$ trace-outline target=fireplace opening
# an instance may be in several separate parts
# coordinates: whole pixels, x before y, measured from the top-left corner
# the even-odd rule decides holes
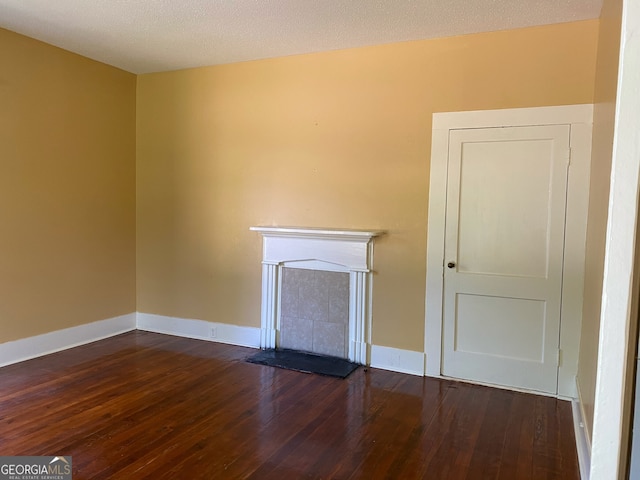
[[[284,267],[282,271],[279,348],[295,350],[348,359],[349,295],[349,274],[345,273],[321,270],[312,270]]]

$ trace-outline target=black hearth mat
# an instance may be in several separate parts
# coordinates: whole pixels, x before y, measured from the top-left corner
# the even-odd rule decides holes
[[[312,354],[298,351],[282,349],[275,350],[271,349],[261,351],[246,359],[247,362],[257,364],[271,366],[303,372],[323,375],[341,378],[345,378],[356,369],[360,366],[345,359]]]

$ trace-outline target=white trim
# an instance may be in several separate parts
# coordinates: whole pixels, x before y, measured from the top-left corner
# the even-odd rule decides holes
[[[437,127],[438,123],[445,123],[443,114],[433,114],[432,149],[430,168],[430,177],[427,240],[427,270],[425,304],[425,375],[437,377],[441,376],[442,337],[444,245],[445,231],[448,146],[448,137],[449,127],[445,126]]]
[[[372,238],[383,234],[384,232],[380,230],[364,230],[342,229],[287,227],[252,226],[250,230],[258,232],[267,237],[285,237],[298,238],[302,237],[321,238],[337,240],[342,240],[363,241],[367,242]]]
[[[591,444],[590,445],[589,433],[586,427],[584,407],[580,394],[578,398],[572,400],[572,410],[575,439],[581,478],[583,480],[589,480],[590,474]],[[580,392],[579,385],[576,385],[576,390]],[[577,378],[575,383],[578,383]]]
[[[372,296],[373,238],[385,232],[379,231],[320,229],[289,227],[249,227],[253,231],[259,232],[263,238],[261,325],[260,348],[278,348],[280,335],[280,309],[282,268],[290,266],[315,270],[338,271],[349,273],[350,280],[349,299],[348,357],[350,361],[361,364],[369,365],[370,351]]]
[[[136,329],[136,313],[128,314],[77,326],[0,344],[0,367],[20,362],[71,348],[100,340]]]
[[[371,268],[370,247],[372,238],[384,234],[380,231],[340,230],[284,227],[250,227],[250,230],[258,232],[263,236],[263,263],[280,265],[289,262],[306,262],[311,267],[318,261],[333,264],[333,268],[340,266],[346,271],[359,271],[368,272]]]
[[[567,190],[563,270],[560,336],[560,346],[562,357],[558,372],[558,395],[575,398],[577,394],[575,381],[578,370],[581,331],[582,327],[585,265],[591,161],[592,131],[592,105],[588,105],[589,109],[588,113],[589,123],[572,123],[570,137],[571,159],[567,181]]]
[[[558,373],[558,396],[574,397],[576,393],[574,380],[577,370],[582,307],[586,226],[591,148],[591,126],[593,119],[593,104],[465,112],[434,113],[433,121],[428,220],[427,266],[425,317],[425,333],[426,375],[441,377],[443,289],[443,269],[448,149],[448,138],[450,129],[483,128],[503,126],[558,125],[570,124],[572,153],[567,196],[567,213],[572,217],[567,222],[564,267],[567,274],[563,278],[563,300],[560,345],[563,354],[562,363]]]
[[[628,370],[631,366],[630,359],[638,340],[633,333],[637,319],[636,303],[639,286],[634,279],[636,264],[635,251],[637,247],[638,205],[640,170],[640,89],[640,1],[623,1],[622,8],[621,37],[611,175],[601,309],[591,457],[591,475],[593,479],[623,478],[626,469],[628,440],[625,434],[630,422],[627,413],[633,410],[627,403],[630,390]]]
[[[412,351],[377,345],[371,345],[371,367],[396,372],[420,376],[424,376],[424,353],[420,352]]]
[[[140,330],[189,338],[255,348],[260,348],[260,328],[240,326],[194,319],[179,318],[139,312],[137,316],[137,328]]]
[[[553,124],[577,124],[584,123],[591,124],[593,120],[593,104],[580,104],[578,105],[551,106],[524,108],[454,112],[441,112],[433,114],[433,130],[444,130],[457,129],[488,128],[498,125],[513,126],[529,126]],[[524,113],[527,118],[522,118]]]
[[[295,269],[318,270],[334,272],[341,273],[347,273],[350,271],[342,265],[316,260],[303,260],[299,261],[284,262],[282,265],[283,267]]]

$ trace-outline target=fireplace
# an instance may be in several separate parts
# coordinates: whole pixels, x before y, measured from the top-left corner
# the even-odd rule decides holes
[[[268,349],[281,347],[282,321],[282,290],[284,269],[296,269],[326,272],[348,273],[348,324],[345,341],[345,354],[350,361],[361,364],[369,364],[373,251],[373,239],[384,232],[372,231],[281,227],[250,227],[254,231],[263,235],[261,331],[260,347],[264,349]],[[322,333],[321,325],[317,330]]]

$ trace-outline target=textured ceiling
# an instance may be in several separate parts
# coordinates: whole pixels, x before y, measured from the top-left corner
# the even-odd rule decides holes
[[[0,27],[29,36],[134,73],[145,73],[363,46],[590,19],[599,17],[602,0],[0,0]]]

